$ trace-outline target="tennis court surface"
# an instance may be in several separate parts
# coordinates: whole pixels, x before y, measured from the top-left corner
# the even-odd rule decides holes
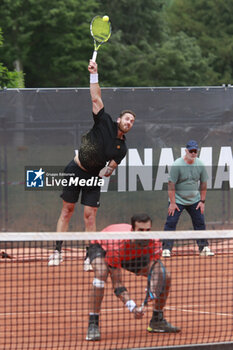
[[[0,233],[0,349],[34,349],[72,350],[81,349],[121,349],[160,348],[179,345],[231,343],[233,348],[233,231],[191,231],[171,233],[159,232],[141,233],[137,232],[127,233],[65,233],[61,235],[53,233]],[[174,325],[181,328],[181,332],[175,334],[146,332],[152,313],[152,301],[146,308],[146,313],[141,320],[135,320],[133,316],[113,292],[110,276],[107,280],[103,302],[101,308],[100,321],[101,341],[86,341],[89,313],[89,294],[94,276],[93,271],[83,272],[83,263],[89,239],[135,239],[168,238],[177,238],[171,258],[162,258],[162,261],[171,274],[171,290],[164,311],[165,318]],[[140,306],[145,297],[146,279],[124,270],[123,279],[132,299]],[[48,258],[53,251],[55,240],[63,240],[63,262],[58,266],[48,266]],[[214,256],[200,257],[195,238],[207,238]]]

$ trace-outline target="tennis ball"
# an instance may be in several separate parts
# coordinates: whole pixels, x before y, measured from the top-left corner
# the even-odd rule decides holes
[[[104,17],[103,15],[103,20],[104,22],[108,22],[109,20],[109,18],[106,14]]]

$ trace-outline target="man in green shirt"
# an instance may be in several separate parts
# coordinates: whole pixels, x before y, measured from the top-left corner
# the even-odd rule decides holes
[[[164,229],[166,231],[175,231],[180,215],[185,208],[192,220],[194,230],[206,230],[204,217],[205,201],[207,189],[207,182],[208,176],[203,162],[197,157],[198,145],[196,141],[191,140],[186,144],[185,156],[177,159],[173,164],[169,176],[168,188],[169,204],[167,218]],[[215,254],[210,250],[207,239],[199,239],[197,242],[199,249],[200,255],[205,256],[212,256]],[[163,240],[163,250],[162,257],[170,257],[174,241],[172,240]],[[200,182],[200,192],[199,189],[199,180]]]

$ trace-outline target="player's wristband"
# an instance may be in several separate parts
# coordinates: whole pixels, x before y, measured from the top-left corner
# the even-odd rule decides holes
[[[125,305],[126,305],[127,309],[128,308],[130,312],[132,312],[136,306],[136,303],[132,300],[128,300]]]
[[[98,83],[98,73],[92,73],[94,74],[90,74],[90,83]]]
[[[111,167],[108,166],[104,167],[104,168],[100,170],[99,175],[100,177],[107,176],[112,173],[114,169]]]

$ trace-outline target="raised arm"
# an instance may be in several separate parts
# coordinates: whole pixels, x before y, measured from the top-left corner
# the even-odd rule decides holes
[[[94,114],[98,114],[98,113],[104,106],[101,96],[101,90],[98,81],[98,70],[97,63],[90,60],[88,67],[88,69],[90,73],[90,91],[92,103],[92,109]]]

